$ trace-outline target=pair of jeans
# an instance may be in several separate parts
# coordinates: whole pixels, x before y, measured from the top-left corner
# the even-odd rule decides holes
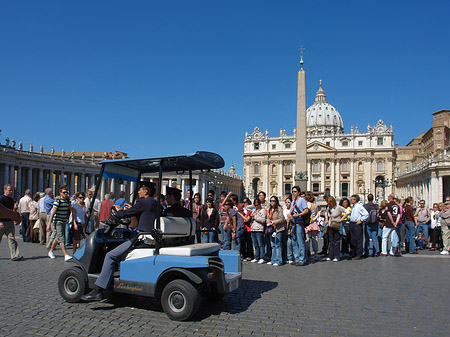
[[[238,251],[240,254],[241,246],[241,242],[244,230],[244,228],[239,228],[235,233],[235,237],[236,238],[232,239],[233,246],[233,250]]]
[[[272,264],[276,264],[281,265],[282,263],[282,258],[281,254],[282,248],[281,249],[282,244],[282,240],[283,232],[279,232],[271,235],[270,238],[272,249],[272,256],[271,260]]]
[[[231,228],[227,228],[225,231],[223,228],[224,224],[222,224],[221,223],[220,228],[222,234],[223,246],[223,250],[231,250],[231,232],[232,232]]]
[[[394,255],[393,244],[394,239],[394,235],[396,235],[395,229],[394,227],[388,228],[389,227],[385,227],[383,228],[382,243],[382,254],[387,255],[388,253],[387,249],[388,245],[388,239],[392,240],[391,241],[391,245],[389,253],[390,255]]]
[[[263,258],[265,261],[269,261],[271,260],[272,252],[270,237],[270,235],[269,234],[265,234],[264,237],[264,254]]]
[[[329,242],[329,253],[328,257],[331,259],[336,259],[340,260],[340,243],[341,235],[339,230],[334,229],[330,227],[328,227],[327,231]]]
[[[72,236],[70,230],[70,226],[69,222],[67,222],[65,228],[65,244],[66,246],[70,245],[72,240]]]
[[[423,223],[419,222],[418,225],[416,232],[416,236],[418,236],[419,231],[423,231],[422,232],[424,236],[424,237],[428,239],[428,233],[429,225],[427,223]]]
[[[292,241],[293,245],[294,259],[298,262],[300,262],[305,263],[306,261],[305,249],[304,234],[304,229],[302,225],[300,224],[295,224],[295,229],[293,230]]]
[[[288,261],[292,261],[294,260],[293,247],[293,242],[292,237],[287,236],[286,244],[287,258]]]
[[[358,224],[355,222],[351,222],[350,225],[350,233],[351,243],[354,248],[355,252],[354,251],[355,256],[360,257],[362,257],[363,253],[363,226],[362,224]]]
[[[22,212],[21,215],[21,229],[23,240],[23,242],[31,242],[31,233],[32,229],[30,227],[30,222],[29,217],[30,213],[28,212]]]
[[[377,238],[378,234],[378,223],[374,223],[376,224],[366,224],[365,227],[365,252],[368,256],[369,255],[370,245],[370,239],[372,239],[372,244],[373,248],[372,255],[375,256],[378,252],[378,242]]]
[[[213,231],[209,232],[204,232],[202,230],[201,234],[201,237],[202,243],[213,243],[214,241],[214,235],[215,233]]]
[[[251,236],[255,252],[255,259],[258,260],[263,259],[265,254],[264,245],[264,233],[262,232],[251,232]]]
[[[408,252],[411,253],[415,252],[415,239],[416,227],[414,222],[412,221],[407,221],[405,222],[406,232],[406,237],[405,239],[406,245],[408,248]]]

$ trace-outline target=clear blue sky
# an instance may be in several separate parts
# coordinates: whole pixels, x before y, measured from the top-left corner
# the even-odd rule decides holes
[[[26,149],[31,141],[37,150],[41,143],[48,152],[53,145],[56,151],[123,151],[136,158],[207,150],[217,152],[225,158],[227,170],[233,162],[241,175],[244,134],[256,126],[274,136],[284,127],[290,135],[295,125],[297,81],[301,44],[305,47],[304,57],[307,80],[307,105],[312,104],[321,78],[328,102],[340,110],[347,133],[352,125],[358,125],[361,131],[381,119],[393,125],[396,143],[403,145],[431,126],[431,114],[441,109],[450,109],[450,1],[61,1],[1,1],[0,6],[0,78],[1,144],[7,136],[23,142]]]

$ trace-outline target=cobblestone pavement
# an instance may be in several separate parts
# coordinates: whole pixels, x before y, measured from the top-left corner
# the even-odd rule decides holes
[[[56,252],[57,260],[48,259],[44,246],[19,241],[20,249],[26,260],[19,262],[10,261],[7,243],[4,239],[0,245],[0,309],[2,320],[0,327],[0,336],[24,336],[28,335],[59,336],[79,335],[84,336],[229,336],[233,335],[280,336],[329,336],[333,335],[348,336],[424,336],[446,336],[449,332],[449,303],[450,258],[422,251],[420,255],[389,258],[385,257],[371,258],[358,261],[320,262],[301,267],[287,265],[278,267],[243,262],[243,283],[241,288],[216,302],[204,300],[198,313],[193,320],[186,322],[174,322],[169,320],[161,309],[153,302],[147,299],[131,296],[112,303],[67,303],[61,298],[57,289],[57,280],[60,274],[69,264],[64,261],[60,251]]]

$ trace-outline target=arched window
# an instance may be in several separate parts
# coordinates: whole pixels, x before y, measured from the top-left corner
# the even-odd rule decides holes
[[[361,172],[363,171],[363,166],[362,162],[359,162],[358,165],[358,171]]]
[[[313,162],[313,172],[319,172],[319,163],[317,160]]]
[[[342,171],[348,171],[348,165],[347,161],[343,161],[342,164]]]
[[[382,161],[378,161],[377,166],[377,171],[383,171],[383,163]]]
[[[260,165],[256,164],[254,166],[254,174],[259,174],[259,166]]]
[[[287,173],[291,173],[291,165],[290,163],[286,163],[285,166],[285,172]]]

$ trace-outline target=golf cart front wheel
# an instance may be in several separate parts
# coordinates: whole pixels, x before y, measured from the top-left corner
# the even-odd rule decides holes
[[[169,282],[165,287],[162,293],[161,299],[161,303],[164,311],[170,319],[178,321],[183,321],[188,319],[194,315],[197,311],[200,303],[200,295],[197,289],[190,283],[181,279],[180,279]]]
[[[66,301],[71,303],[78,302],[81,298],[81,296],[85,293],[86,287],[86,281],[84,273],[80,268],[76,267],[72,267],[62,272],[59,278],[58,283],[58,288],[61,295]]]

